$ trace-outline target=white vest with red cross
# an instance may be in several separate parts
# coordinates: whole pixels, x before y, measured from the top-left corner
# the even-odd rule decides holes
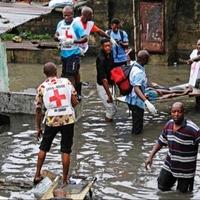
[[[44,89],[43,100],[46,110],[47,108],[46,116],[54,116],[73,115],[74,117],[74,110],[71,103],[71,87],[69,87],[69,83],[68,79],[64,78],[60,78],[54,77],[56,78],[49,79],[49,81],[43,83]]]
[[[76,17],[74,20],[79,22],[83,29],[84,29],[85,33],[88,37],[89,40],[89,36],[92,29],[94,25],[94,22],[92,21],[87,21],[86,29],[85,26],[84,28],[82,22],[81,21],[81,17]],[[89,46],[88,45],[88,40],[87,42],[78,44],[79,47],[83,49],[84,53],[87,51]]]
[[[60,37],[67,39],[65,40],[69,39],[77,40],[77,38],[73,28],[73,25],[74,21],[71,21],[73,22],[69,25],[66,24],[65,20],[62,20],[61,23],[59,30],[59,36],[62,36]],[[65,45],[64,40],[62,41],[61,42],[61,50],[70,50],[77,49],[77,44],[66,44]]]

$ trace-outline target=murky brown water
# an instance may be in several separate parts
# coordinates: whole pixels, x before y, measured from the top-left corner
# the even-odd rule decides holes
[[[173,191],[164,193],[157,190],[157,178],[167,152],[167,148],[163,148],[156,156],[151,170],[147,171],[144,168],[144,162],[155,141],[158,137],[161,129],[169,117],[168,112],[170,106],[173,101],[162,103],[157,103],[156,106],[160,112],[154,117],[145,111],[145,125],[144,132],[140,135],[134,136],[130,134],[131,128],[131,120],[126,104],[118,104],[119,110],[114,122],[110,124],[104,123],[104,110],[100,101],[95,92],[95,83],[96,73],[95,69],[94,58],[83,58],[81,67],[82,80],[90,83],[88,87],[84,86],[83,93],[85,97],[83,101],[83,116],[76,124],[72,159],[71,172],[80,175],[97,177],[97,181],[94,187],[94,199],[195,199],[200,199],[200,194],[199,190],[200,184],[200,163],[197,161],[197,173],[195,179],[194,190],[192,194],[184,195],[177,193],[174,189]],[[38,150],[39,143],[35,142],[34,121],[33,116],[18,115],[11,117],[11,124],[8,126],[1,127],[0,142],[0,160],[1,176],[21,181],[32,179],[35,171],[36,157]],[[31,65],[15,65],[13,64],[9,66],[10,82],[10,90],[23,90],[29,88],[35,88],[44,78],[41,72],[43,66]],[[150,79],[164,85],[174,85],[184,83],[188,80],[189,69],[187,66],[169,67],[148,66],[147,71]],[[44,168],[52,171],[56,173],[61,173],[61,166],[59,148],[59,137],[54,140],[52,148],[45,161]],[[187,111],[185,115],[200,126],[199,113],[194,111],[194,99],[185,97],[181,99],[185,102]],[[6,191],[1,191],[0,194],[26,199],[27,195],[22,192]]]

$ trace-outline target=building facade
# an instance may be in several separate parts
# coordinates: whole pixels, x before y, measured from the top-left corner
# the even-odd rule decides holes
[[[122,0],[88,0],[87,5],[93,8],[94,12],[94,20],[98,26],[105,30],[109,28],[111,19],[116,17],[121,20],[122,28],[128,33],[130,41],[130,46],[136,51],[142,49],[146,49],[152,54],[152,63],[169,65],[175,63],[179,63],[183,60],[188,58],[190,53],[196,46],[196,42],[200,36],[200,0]],[[54,10],[52,13],[47,16],[41,17],[41,18],[28,23],[22,26],[18,27],[18,31],[30,30],[34,33],[47,33],[54,34],[57,22],[62,18],[62,13]],[[99,46],[99,37],[94,34],[90,40],[90,44],[93,48],[95,53],[95,46],[97,50]],[[78,14],[79,10],[75,13]]]

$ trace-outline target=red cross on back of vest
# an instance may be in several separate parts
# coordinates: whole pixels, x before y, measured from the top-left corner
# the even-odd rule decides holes
[[[68,38],[72,39],[73,38],[72,33],[71,35],[69,30],[66,30],[65,34],[66,38]]]
[[[55,101],[56,102],[56,106],[59,107],[63,106],[62,105],[62,100],[66,99],[66,95],[64,94],[60,95],[58,91],[58,89],[56,89],[52,92],[54,92],[54,96],[51,96],[49,99],[50,103],[51,102]]]

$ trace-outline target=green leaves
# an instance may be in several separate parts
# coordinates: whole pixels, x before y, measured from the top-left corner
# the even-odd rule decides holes
[[[10,33],[5,33],[1,35],[0,36],[1,39],[5,41],[6,40],[12,40],[13,37],[18,36],[22,37],[22,39],[27,40],[49,40],[53,37],[51,35],[46,33],[47,34],[33,34],[33,33],[29,31],[24,31],[26,32],[21,32],[19,35]]]

